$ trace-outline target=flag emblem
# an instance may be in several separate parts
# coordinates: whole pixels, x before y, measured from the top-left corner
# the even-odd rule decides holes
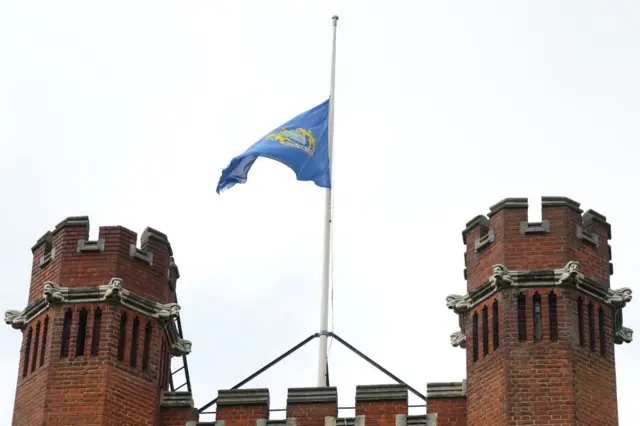
[[[283,127],[279,132],[270,134],[265,138],[268,139],[278,141],[281,145],[289,146],[303,150],[311,157],[315,151],[316,145],[315,138],[310,130],[302,128],[300,128],[293,130],[289,130]]]
[[[268,158],[279,162],[287,166],[295,172],[297,180],[304,181],[312,181],[317,185],[324,188],[331,188],[330,176],[328,132],[329,124],[329,108],[330,100],[328,99],[322,103],[300,114],[275,128],[251,146],[243,153],[233,158],[228,166],[223,170],[217,186],[217,193],[230,188],[237,184],[244,184],[247,180],[249,171],[258,157]]]

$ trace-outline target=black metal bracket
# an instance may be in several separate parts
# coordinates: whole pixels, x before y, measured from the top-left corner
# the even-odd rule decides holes
[[[396,382],[407,386],[408,390],[424,401],[427,401],[425,396],[377,363],[333,332],[328,332],[327,335],[334,338],[341,344],[372,365]],[[244,385],[293,353],[311,341],[320,336],[320,333],[315,333],[302,341],[255,372],[229,389],[237,389]],[[206,410],[217,402],[218,398],[217,397],[199,409],[198,413],[203,414],[207,414]],[[327,381],[328,379],[328,364],[327,366]]]

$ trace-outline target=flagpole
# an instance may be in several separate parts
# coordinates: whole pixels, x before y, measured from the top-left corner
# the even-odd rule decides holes
[[[332,188],[326,188],[324,224],[324,247],[323,268],[321,301],[318,366],[317,387],[325,387],[327,384],[327,351],[328,329],[329,295],[331,264],[331,238],[332,216]],[[329,111],[328,136],[328,145],[330,180],[332,184],[333,171],[332,167],[333,123],[335,80],[336,50],[336,37],[338,16],[333,16],[333,31],[332,54]]]

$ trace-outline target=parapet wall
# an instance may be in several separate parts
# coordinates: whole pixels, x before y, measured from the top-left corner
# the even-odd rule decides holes
[[[430,426],[440,426],[466,426],[466,416],[459,411],[464,411],[466,404],[463,383],[428,384],[427,409],[432,403],[434,408],[443,407],[440,413],[432,409],[428,410],[422,405],[423,414],[409,415],[408,389],[407,385],[365,385],[356,387],[355,406],[345,407],[339,408],[355,408],[355,417],[339,417],[338,396],[336,387],[306,388],[289,388],[287,396],[286,419],[272,421],[269,417],[271,410],[269,389],[250,389],[220,390],[218,394],[215,422],[193,422],[198,425],[237,426],[279,424],[291,426],[359,425]],[[451,409],[447,407],[447,401],[452,402]]]
[[[137,233],[120,226],[100,227],[98,240],[89,242],[89,218],[85,216],[68,218],[56,225],[55,229],[44,234],[32,248],[33,257],[32,274],[29,298],[29,304],[42,295],[43,286],[46,281],[51,281],[66,287],[81,287],[107,285],[112,277],[119,277],[127,283],[129,290],[139,295],[164,304],[175,302],[175,286],[179,273],[174,261],[172,249],[166,235],[152,228],[146,228],[141,237],[141,247],[137,248]]]
[[[604,216],[592,210],[583,213],[579,203],[565,197],[542,197],[542,221],[534,223],[528,221],[528,198],[507,198],[491,207],[487,216],[477,216],[467,223],[463,233],[463,241],[466,246],[465,261],[465,276],[470,292],[478,288],[491,273],[493,265],[504,265],[507,269],[528,270],[561,268],[570,261],[580,262],[581,271],[589,277],[608,287],[613,268],[611,262],[611,250],[608,242],[611,238],[611,227]]]

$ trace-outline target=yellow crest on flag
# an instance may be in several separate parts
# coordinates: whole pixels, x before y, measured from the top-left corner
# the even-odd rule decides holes
[[[265,138],[267,139],[276,141],[283,145],[294,147],[305,151],[310,157],[314,153],[316,146],[316,141],[311,131],[303,128],[298,128],[294,130],[289,130],[283,127],[279,132],[270,134]]]

